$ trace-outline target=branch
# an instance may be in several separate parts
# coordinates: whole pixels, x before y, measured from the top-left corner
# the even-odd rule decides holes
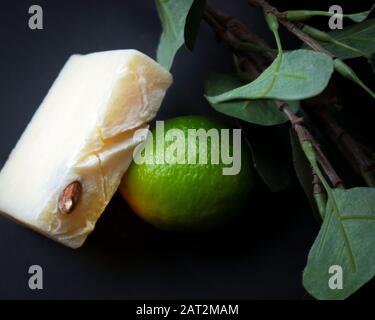
[[[206,4],[206,9],[207,13],[214,17],[221,25],[226,27],[230,32],[240,40],[245,41],[263,46],[269,48],[269,46],[266,41],[265,41],[256,34],[250,31],[237,19],[233,17],[224,15],[221,11]]]
[[[369,186],[374,186],[375,162],[368,153],[372,151],[367,147],[363,146],[357,141],[344,129],[340,126],[332,116],[326,106],[312,106],[310,110],[318,119],[330,140],[336,144],[338,149],[350,165],[354,171],[362,175],[363,178]]]
[[[263,40],[259,40],[258,36],[250,31],[240,22],[234,18],[226,16],[219,11],[207,5],[204,14],[204,19],[214,30],[225,46],[232,50],[239,59],[244,70],[249,73],[252,78],[256,78],[265,67],[259,62],[259,56],[255,59],[249,60],[248,56],[238,52],[237,49],[241,39],[254,41],[255,44],[269,48],[267,44]],[[317,153],[317,160],[323,171],[333,187],[344,188],[344,184],[322,151],[319,145],[307,129],[302,125],[303,121],[303,117],[297,117],[286,105],[285,101],[275,101],[280,111],[284,113],[292,124],[292,127],[296,133],[301,145],[307,140],[312,143]],[[272,60],[274,56],[272,58],[268,55],[267,59]]]
[[[367,156],[366,153],[372,152],[365,149],[341,127],[335,121],[327,112],[323,112],[321,107],[318,116],[325,126],[326,130],[332,141],[338,145],[338,148],[357,173],[361,174],[368,186],[375,187],[375,165],[371,155]],[[321,46],[320,43],[307,34],[302,30],[304,26],[302,23],[294,23],[287,20],[285,12],[281,13],[274,7],[265,0],[248,0],[249,4],[262,8],[264,14],[271,13],[276,16],[278,20],[285,28],[296,36],[315,51],[324,53],[333,58],[336,58],[333,54]],[[366,92],[369,89],[365,87]]]
[[[303,125],[303,117],[298,117],[287,107],[283,101],[276,101],[276,103],[279,108],[288,118],[292,125],[292,126],[296,133],[298,138],[301,145],[306,141],[310,141],[314,147],[316,154],[317,160],[322,169],[333,187],[342,189],[346,188],[342,180],[338,175],[327,158],[324,154],[319,144],[316,140],[311,134]]]
[[[232,17],[224,15],[223,13],[207,4],[205,10],[203,17],[206,22],[212,27],[218,37],[226,47],[238,55],[240,51],[242,56],[246,56],[252,60],[250,61],[262,70],[275,58],[275,54],[269,51],[271,50],[267,43],[254,33],[246,29],[244,25],[236,19]],[[253,52],[244,52],[243,48],[248,45],[257,47],[255,51],[262,54],[261,56],[257,55]]]

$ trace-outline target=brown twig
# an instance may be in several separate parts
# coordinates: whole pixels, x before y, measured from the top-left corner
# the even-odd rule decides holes
[[[346,157],[352,159],[356,165],[356,171],[369,171],[373,170],[375,166],[375,162],[367,156],[362,148],[354,138],[345,130],[340,126],[328,111],[327,108],[321,107],[323,108],[316,108],[315,113],[322,123],[331,139],[341,146]]]
[[[268,44],[257,35],[247,30],[245,26],[235,18],[225,15],[220,11],[206,4],[206,8],[203,17],[206,21],[215,31],[219,38],[227,48],[233,51],[238,55],[238,50],[239,52],[243,41],[261,46],[265,48],[269,48]],[[255,56],[254,53],[249,52],[241,54],[250,58],[253,64],[262,69],[271,61],[274,59],[274,55],[270,52],[262,52],[262,55]]]
[[[355,172],[361,175],[365,181],[370,186],[374,186],[375,182],[374,173],[375,175],[375,160],[371,158],[371,150],[366,146],[364,146],[355,139],[343,128],[338,124],[329,111],[327,106],[319,106],[319,107],[312,105],[309,111],[314,114],[323,128],[324,131],[330,140],[335,143],[335,144],[342,155],[347,161]]]
[[[235,40],[234,38],[229,36],[229,34],[219,21],[212,14],[209,10],[205,10],[203,17],[206,22],[215,30],[217,36],[221,39],[225,46],[226,46],[230,48],[235,48]]]
[[[256,34],[250,31],[237,19],[233,17],[225,15],[219,10],[206,4],[206,12],[217,20],[221,26],[225,26],[227,30],[240,40],[249,42],[261,45],[265,47],[269,47],[266,41],[264,40]]]

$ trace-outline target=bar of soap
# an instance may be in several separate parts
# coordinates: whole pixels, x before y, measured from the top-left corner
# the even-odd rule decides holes
[[[134,147],[143,140],[134,136],[135,130],[146,127],[155,116],[166,92],[172,81],[172,75],[149,57],[135,50],[117,50],[84,55],[74,55],[70,57],[16,145],[0,173],[0,211],[10,217],[72,248],[80,247],[83,243],[119,186],[122,177],[132,160]]]

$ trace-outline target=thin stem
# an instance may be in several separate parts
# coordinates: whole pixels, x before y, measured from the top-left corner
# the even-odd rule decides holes
[[[248,0],[249,4],[262,8],[265,14],[272,13],[277,17],[279,21],[288,31],[292,33],[297,37],[303,42],[310,47],[315,51],[324,53],[331,57],[335,56],[330,52],[320,45],[320,43],[311,37],[301,30],[303,28],[303,24],[299,23],[298,24],[287,20],[286,13],[280,12],[274,7],[264,0]]]
[[[332,185],[332,186],[340,189],[344,189],[346,187],[345,186],[342,180],[338,175],[325,155],[322,150],[320,145],[313,136],[309,133],[308,132],[308,137],[309,139],[313,144],[317,153],[318,164],[319,163],[323,169],[324,173],[326,174]]]
[[[322,219],[323,221],[324,219],[327,201],[327,195],[326,193],[323,185],[317,174],[312,169],[313,180],[312,185],[313,183],[313,197],[315,201],[318,211]]]
[[[357,77],[357,80],[354,82],[356,83],[365,91],[373,98],[375,99],[375,93],[361,80]]]
[[[316,156],[315,152],[316,150],[310,141],[305,141],[302,146],[302,148],[314,172],[318,177],[322,184],[328,196],[328,197],[331,201],[335,211],[337,212],[339,211],[333,195],[331,187],[330,187],[322,173],[318,165]]]

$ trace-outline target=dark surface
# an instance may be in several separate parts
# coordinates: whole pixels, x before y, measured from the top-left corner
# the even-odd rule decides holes
[[[314,220],[304,195],[298,187],[279,194],[272,194],[262,187],[238,223],[230,226],[220,232],[199,237],[179,236],[161,232],[143,223],[130,210],[120,196],[116,195],[99,222],[96,230],[80,250],[71,250],[0,216],[0,299],[18,298],[36,299],[43,298],[210,298],[275,299],[303,299],[306,295],[300,281],[308,252],[318,229],[318,223]],[[44,8],[44,30],[32,31],[27,26],[29,6],[36,2],[19,1],[1,1],[0,40],[2,48],[0,52],[1,87],[0,102],[0,163],[1,167],[66,60],[72,54],[124,48],[135,48],[154,57],[161,27],[152,1],[81,1],[37,1]],[[203,97],[204,78],[211,70],[222,71],[231,70],[231,55],[216,42],[211,30],[203,23],[194,54],[181,50],[172,71],[176,79],[162,106],[158,119],[187,114],[204,114],[217,117]],[[245,1],[222,1],[211,2],[239,17],[254,30],[271,39],[259,11],[248,7]],[[34,264],[42,265],[44,272],[44,290],[32,291],[28,287],[28,267]]]

